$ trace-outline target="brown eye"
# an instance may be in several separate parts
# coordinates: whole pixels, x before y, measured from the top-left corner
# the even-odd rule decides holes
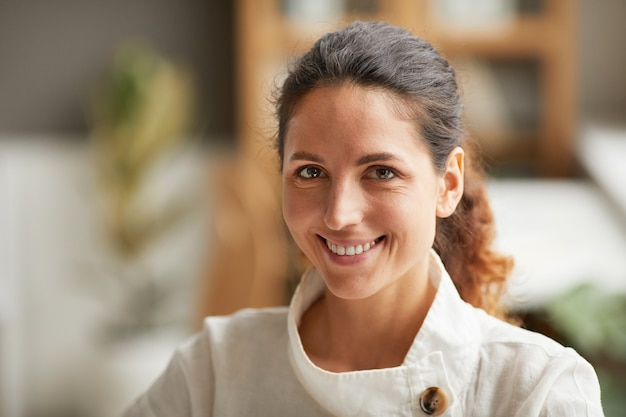
[[[391,178],[395,177],[395,174],[393,170],[389,168],[381,167],[380,168],[376,168],[372,170],[368,173],[367,177],[372,179],[387,180],[391,179]]]
[[[317,167],[313,166],[309,166],[302,168],[298,173],[299,176],[303,178],[309,179],[313,179],[318,178],[325,176],[325,175],[324,171]]]

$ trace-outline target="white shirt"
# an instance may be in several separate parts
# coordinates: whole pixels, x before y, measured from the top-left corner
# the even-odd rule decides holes
[[[393,368],[337,373],[325,371],[312,363],[304,352],[298,332],[300,317],[324,290],[324,282],[314,269],[308,270],[296,291],[289,308],[247,309],[230,316],[206,318],[203,330],[178,349],[165,372],[127,413],[128,417],[151,416],[301,416],[427,416],[419,402],[428,388],[436,387],[440,400],[433,415],[450,416],[513,416],[520,417],[543,416],[602,416],[599,385],[593,367],[573,350],[562,346],[545,336],[509,325],[464,302],[437,256],[432,252],[439,272],[430,278],[438,288],[431,308],[402,365]]]

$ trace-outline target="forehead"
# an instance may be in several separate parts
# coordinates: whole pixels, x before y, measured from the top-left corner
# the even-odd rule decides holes
[[[293,117],[305,112],[315,112],[314,108],[321,106],[337,114],[337,110],[343,110],[348,107],[350,109],[341,113],[350,115],[354,118],[367,118],[370,109],[375,109],[389,115],[394,112],[393,117],[408,121],[412,119],[409,115],[408,106],[406,100],[390,90],[376,86],[365,86],[348,81],[322,86],[316,88],[304,95],[294,110]]]
[[[368,143],[375,143],[380,146],[407,145],[422,145],[416,120],[407,116],[406,103],[396,95],[382,88],[373,88],[360,86],[353,83],[345,83],[338,85],[319,87],[305,95],[295,110],[285,133],[285,146],[300,144],[334,144],[347,141],[352,146],[364,145]]]

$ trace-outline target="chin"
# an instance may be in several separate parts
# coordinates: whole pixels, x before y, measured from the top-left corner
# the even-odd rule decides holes
[[[380,291],[380,287],[372,285],[369,277],[363,277],[355,278],[353,274],[348,274],[348,277],[328,276],[322,274],[326,287],[331,294],[337,298],[348,300],[359,300],[368,298]]]

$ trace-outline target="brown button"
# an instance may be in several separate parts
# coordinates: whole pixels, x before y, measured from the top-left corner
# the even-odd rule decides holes
[[[446,410],[447,406],[447,398],[443,390],[437,387],[429,387],[420,394],[419,401],[421,409],[424,413],[428,415],[439,416]]]

